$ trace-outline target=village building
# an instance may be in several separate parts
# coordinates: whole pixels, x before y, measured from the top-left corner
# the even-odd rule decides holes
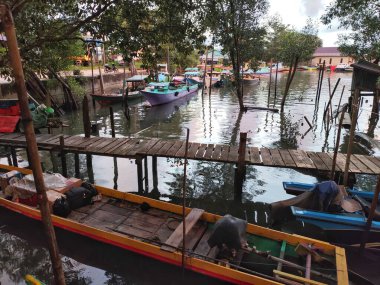
[[[351,57],[342,55],[340,51],[339,52],[338,47],[320,47],[318,48],[317,48],[313,55],[311,62],[312,67],[313,66],[320,65],[325,61],[326,66],[331,66],[329,65],[335,66],[339,64],[350,64],[354,63],[354,59]]]
[[[212,56],[212,51],[209,51],[207,54],[207,64],[214,64],[223,63],[223,60],[226,59],[227,61],[228,57],[229,56],[221,54],[221,51],[215,50],[214,49],[214,53]],[[200,56],[200,63],[203,65],[206,59],[206,54],[204,54]]]

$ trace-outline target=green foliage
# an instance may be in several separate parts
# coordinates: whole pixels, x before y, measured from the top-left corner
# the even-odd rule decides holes
[[[346,29],[351,29],[353,32],[347,35],[341,35],[339,39],[339,45],[341,52],[347,55],[352,56],[357,59],[363,58],[363,59],[379,61],[380,57],[380,19],[379,15],[380,5],[380,0],[336,0],[330,4],[326,10],[326,12],[322,17],[322,22],[325,24],[331,24],[334,19],[340,20],[340,27]]]
[[[283,61],[285,64],[289,64],[297,56],[300,62],[310,60],[317,47],[322,46],[322,41],[317,35],[318,31],[314,23],[309,19],[305,27],[299,32],[293,29],[285,28],[281,29],[276,39],[276,44],[278,45],[276,48],[277,55],[277,60]]]
[[[85,89],[77,79],[73,77],[67,77],[66,80],[67,84],[69,85],[72,92],[74,94],[80,98],[83,98],[86,94]]]

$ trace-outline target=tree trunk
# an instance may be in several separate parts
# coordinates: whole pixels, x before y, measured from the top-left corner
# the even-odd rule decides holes
[[[68,97],[71,102],[69,102],[72,109],[76,110],[79,108],[78,104],[75,99],[73,94],[72,94],[70,86],[61,78],[61,76],[54,71],[52,69],[48,68],[49,70],[52,74],[61,84],[64,92],[67,92]]]

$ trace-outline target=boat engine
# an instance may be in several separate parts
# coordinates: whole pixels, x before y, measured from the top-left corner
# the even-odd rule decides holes
[[[237,218],[227,214],[222,218],[215,223],[214,230],[209,239],[208,238],[208,243],[211,249],[216,245],[219,249],[221,254],[225,257],[234,257],[237,251],[242,248],[243,245],[246,245],[246,239],[245,232],[246,234],[247,221]]]

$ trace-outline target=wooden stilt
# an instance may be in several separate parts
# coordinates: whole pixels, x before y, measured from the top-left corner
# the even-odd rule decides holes
[[[348,169],[349,171],[350,160],[352,152],[353,142],[357,120],[358,106],[359,101],[360,90],[356,88],[354,92],[354,97],[352,101],[352,124],[351,124],[349,140],[347,150],[346,158],[346,162],[344,172],[344,176],[343,180],[344,186],[348,186]]]
[[[274,107],[276,103],[277,91],[277,83],[278,79],[277,81],[278,75],[278,63],[279,63],[277,60],[276,65],[276,70],[275,79],[274,94],[275,92],[274,96],[274,100],[273,107]]]
[[[206,84],[206,80],[207,70],[208,49],[206,49],[205,56],[204,72],[203,79],[202,93],[202,97],[203,99],[203,95]]]
[[[49,151],[50,155],[50,157],[52,164],[53,168],[53,172],[56,173],[58,172],[58,167],[55,155],[54,155],[53,151]]]
[[[338,129],[336,143],[334,147],[334,154],[332,163],[332,167],[330,175],[330,179],[333,180],[334,180],[335,175],[335,171],[337,155],[340,143],[340,139],[342,126],[344,118],[344,115],[346,111],[346,108],[342,108]]]
[[[142,159],[141,157],[137,157],[135,161],[136,165],[137,165],[138,183],[138,191],[141,195],[142,194],[144,190],[143,183],[143,174],[142,163]]]
[[[113,157],[114,167],[114,189],[118,189],[118,183],[117,185],[118,179],[118,170],[117,157]]]
[[[78,153],[74,153],[75,169],[75,177],[78,178],[80,177],[80,166],[79,155]]]
[[[111,131],[112,138],[115,138],[115,130],[114,119],[114,115],[112,105],[110,108],[109,106],[110,115]]]
[[[213,45],[212,53],[211,66],[211,70],[210,77],[209,96],[211,95],[212,80],[213,68],[214,51],[214,38],[212,43]]]
[[[66,177],[67,175],[67,169],[66,152],[64,150],[64,138],[62,134],[60,137],[60,149],[61,161],[62,171],[62,175]]]
[[[29,162],[32,169],[41,213],[41,217],[47,238],[48,245],[53,271],[55,284],[60,285],[65,285],[65,280],[54,229],[51,218],[50,207],[47,198],[46,191],[35,135],[31,113],[29,109],[27,93],[25,85],[25,79],[18,46],[12,14],[8,6],[4,4],[0,4],[0,15],[1,23],[7,39],[7,43],[10,62],[15,80],[15,84],[22,116],[22,121],[24,125],[25,135],[27,143],[27,149],[32,159]]]
[[[240,133],[240,139],[239,150],[238,163],[237,168],[235,173],[234,190],[234,196],[235,200],[239,200],[240,201],[242,197],[242,192],[243,182],[245,179],[245,156],[247,137],[247,133]]]
[[[149,181],[148,164],[148,158],[149,157],[145,156],[144,161],[144,176],[145,188],[145,192],[148,193],[149,189]]]
[[[88,178],[91,184],[94,184],[95,181],[94,180],[93,166],[92,161],[92,155],[88,154],[86,156],[86,160],[87,168]]]
[[[157,166],[157,158],[156,156],[152,156],[152,170],[153,186],[153,190],[158,190],[158,183]]]
[[[13,166],[18,167],[17,155],[16,150],[14,147],[11,147],[11,153],[13,164]]]
[[[83,100],[82,106],[83,110],[83,122],[85,137],[90,137],[91,133],[91,124],[89,116],[88,99],[86,95]]]

